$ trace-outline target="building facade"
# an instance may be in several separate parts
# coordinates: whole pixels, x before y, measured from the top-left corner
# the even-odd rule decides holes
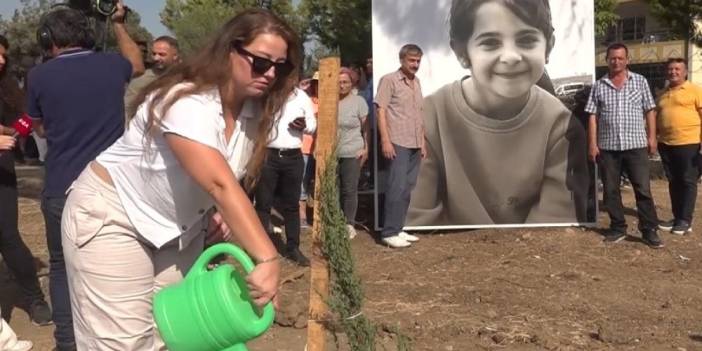
[[[682,57],[687,59],[689,63],[689,75],[688,79],[697,84],[702,84],[702,49],[677,38],[665,25],[658,22],[650,13],[648,6],[644,0],[619,0],[616,12],[620,18],[605,36],[596,38],[596,53],[596,72],[598,78],[607,72],[607,64],[605,58],[607,44],[615,42],[623,42],[628,46],[630,59],[630,70],[643,75],[647,78],[654,93],[664,88],[665,84],[665,64],[668,59],[674,57]]]

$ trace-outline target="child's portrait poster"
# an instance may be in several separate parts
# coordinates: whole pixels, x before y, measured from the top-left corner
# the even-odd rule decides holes
[[[374,85],[377,89],[383,76],[400,68],[399,51],[404,44],[416,44],[423,52],[417,74],[424,99],[422,109],[426,156],[421,162],[406,218],[405,229],[416,230],[493,227],[552,226],[588,225],[596,222],[596,169],[587,159],[587,117],[582,111],[590,87],[595,77],[594,6],[591,0],[562,1],[558,0],[373,0],[373,51]],[[380,140],[376,140],[375,168],[376,229],[383,226],[383,205],[388,163],[378,151]]]

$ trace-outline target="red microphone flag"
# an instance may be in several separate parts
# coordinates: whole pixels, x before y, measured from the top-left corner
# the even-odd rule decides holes
[[[13,124],[12,126],[15,130],[15,136],[28,137],[32,133],[32,129],[33,123],[30,117],[25,113],[20,116]]]

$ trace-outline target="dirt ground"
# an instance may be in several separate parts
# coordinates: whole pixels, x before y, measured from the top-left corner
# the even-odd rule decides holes
[[[702,350],[702,247],[700,222],[695,224],[693,234],[684,236],[662,233],[666,247],[658,250],[650,249],[638,240],[632,189],[624,189],[631,237],[619,244],[604,244],[596,231],[577,228],[484,230],[466,232],[421,234],[421,240],[409,249],[394,250],[378,245],[370,235],[362,232],[352,243],[358,270],[366,290],[365,315],[379,325],[378,350],[395,350],[396,329],[410,337],[412,350]],[[281,308],[277,315],[277,324],[266,335],[248,344],[252,351],[301,350],[305,348],[309,272],[286,263],[284,267]],[[4,269],[0,269],[0,295],[4,314],[11,314],[10,324],[20,336],[36,342],[36,350],[52,350],[52,327],[33,327],[21,308],[10,309],[16,298],[17,290]],[[22,181],[20,227],[26,242],[40,261],[46,264],[48,258],[35,184]],[[671,216],[666,181],[653,181],[652,186],[660,218],[667,219]],[[348,350],[344,346],[337,348],[329,336],[329,350]],[[43,286],[47,285],[47,270],[45,266],[41,270]],[[600,226],[606,226],[606,214],[600,213]],[[307,235],[303,250],[310,245]]]

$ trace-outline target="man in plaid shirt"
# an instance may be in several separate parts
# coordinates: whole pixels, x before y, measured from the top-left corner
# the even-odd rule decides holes
[[[627,174],[634,189],[639,222],[638,226],[644,242],[653,248],[660,248],[664,246],[657,234],[658,219],[650,189],[649,163],[648,155],[657,153],[655,103],[648,84],[644,76],[628,71],[628,49],[624,44],[614,43],[607,48],[606,57],[609,73],[594,83],[585,111],[590,114],[588,130],[589,148],[589,157],[594,162],[598,162],[601,170],[604,188],[604,204],[610,217],[610,229],[605,235],[605,242],[618,242],[625,238],[627,226],[624,215],[620,189],[620,178],[624,169]]]
[[[420,238],[403,231],[412,192],[419,172],[420,160],[426,157],[423,117],[423,97],[419,80],[416,76],[423,54],[421,48],[414,44],[406,44],[401,49],[399,55],[401,67],[397,70],[384,76],[380,79],[378,90],[374,103],[377,107],[378,127],[382,152],[389,165],[389,169],[384,204],[384,223],[381,235],[381,241],[390,247],[397,248],[407,247]]]

